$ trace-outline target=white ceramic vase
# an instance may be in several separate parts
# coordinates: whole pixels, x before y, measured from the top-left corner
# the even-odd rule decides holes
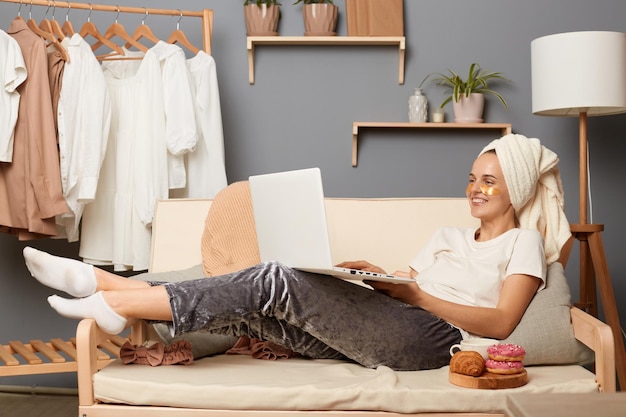
[[[427,121],[428,108],[428,104],[427,99],[422,93],[421,88],[415,88],[413,94],[409,97],[408,104],[408,113],[409,121],[412,122],[422,123]]]

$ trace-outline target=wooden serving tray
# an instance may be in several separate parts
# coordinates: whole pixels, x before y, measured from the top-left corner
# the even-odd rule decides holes
[[[455,385],[468,388],[483,389],[502,389],[519,387],[525,385],[528,381],[527,371],[524,369],[521,373],[504,375],[485,372],[480,376],[476,377],[450,372],[449,375],[449,381]]]

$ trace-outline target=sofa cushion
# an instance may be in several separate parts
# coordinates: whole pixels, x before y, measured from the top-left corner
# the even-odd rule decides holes
[[[577,340],[574,336],[570,313],[571,301],[570,290],[564,272],[563,266],[556,262],[548,267],[546,287],[535,295],[520,322],[513,332],[504,342],[518,344],[525,347],[527,353],[524,363],[528,365],[553,364],[585,364],[593,362],[594,358],[593,351]]]
[[[98,401],[139,405],[143,404],[225,410],[367,410],[403,413],[436,412],[474,412],[478,413],[502,411],[505,407],[507,396],[512,393],[554,393],[592,393],[598,390],[594,374],[580,366],[538,367],[527,367],[529,383],[519,388],[495,390],[462,388],[451,384],[448,379],[449,367],[426,371],[396,372],[385,366],[370,369],[351,363],[332,360],[293,359],[274,361],[257,360],[248,356],[234,355],[220,355],[196,361],[189,366],[165,366],[155,367],[136,365],[124,365],[117,360],[94,375],[94,394]],[[265,411],[269,416],[273,411]]]

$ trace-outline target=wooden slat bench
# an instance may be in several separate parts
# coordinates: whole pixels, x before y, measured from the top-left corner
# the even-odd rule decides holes
[[[6,345],[0,345],[0,376],[12,376],[72,372],[77,372],[76,354],[76,342],[75,337],[68,341],[58,338],[53,338],[47,342],[37,339],[24,343],[20,341],[11,341]],[[120,356],[120,347],[128,340],[116,334],[98,345],[97,366],[99,370]]]

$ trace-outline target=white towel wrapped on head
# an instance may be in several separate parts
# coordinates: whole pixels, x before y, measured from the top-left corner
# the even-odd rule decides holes
[[[558,260],[561,248],[571,236],[570,227],[564,211],[564,196],[558,164],[559,159],[556,154],[542,145],[538,139],[516,134],[510,134],[491,142],[479,154],[494,149],[500,163],[514,209],[521,228],[534,229],[539,230],[544,238],[546,259],[548,265]]]

